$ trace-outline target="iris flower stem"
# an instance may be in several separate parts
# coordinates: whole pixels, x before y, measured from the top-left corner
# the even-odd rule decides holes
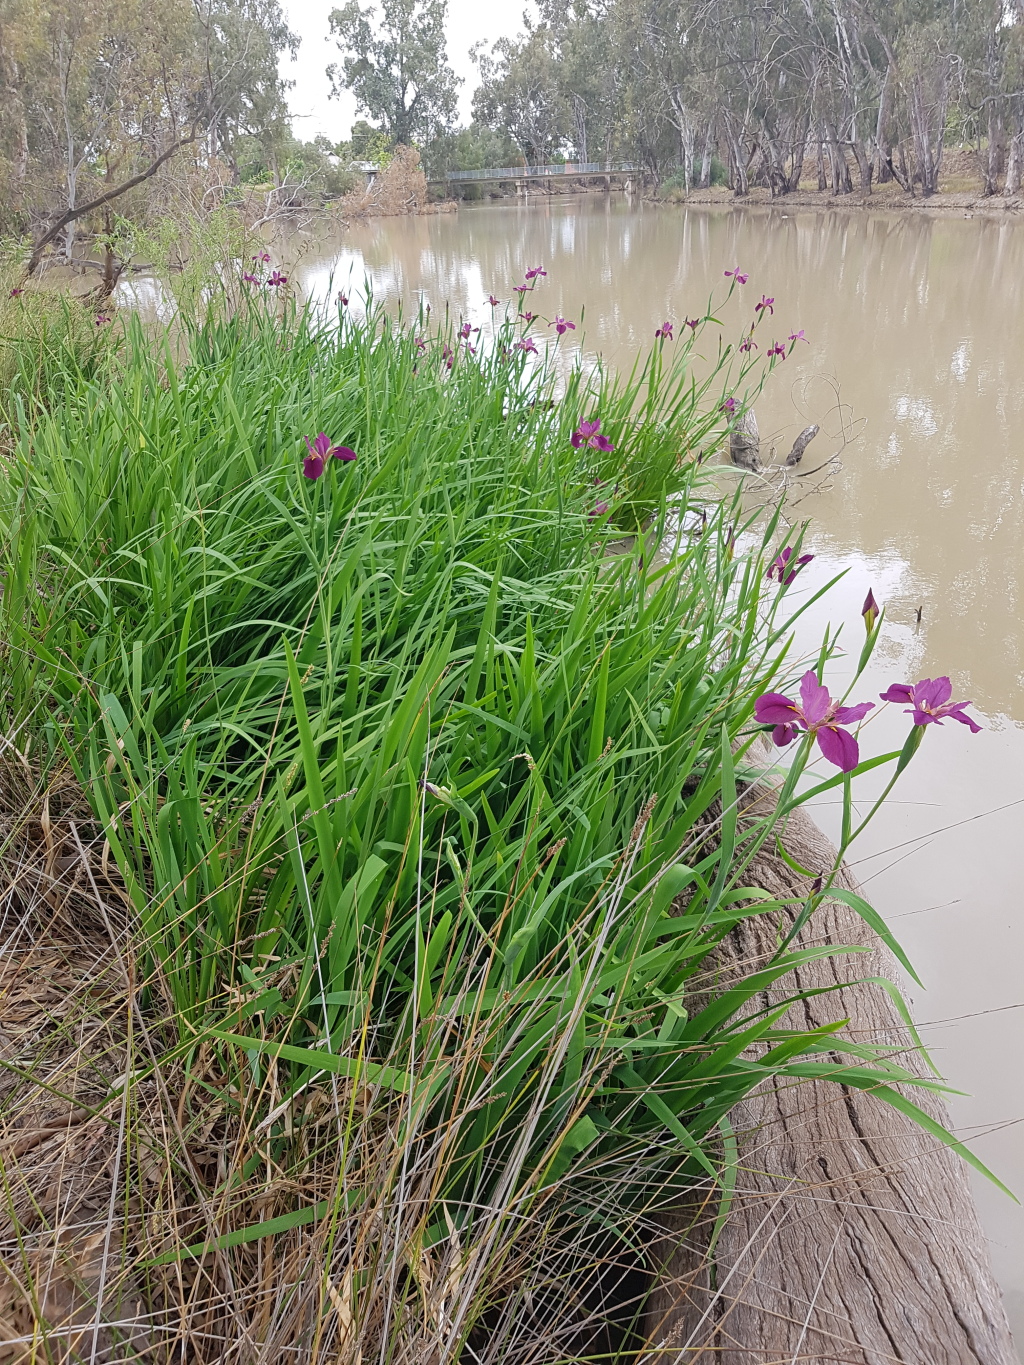
[[[915,726],[912,731],[892,777],[863,820],[851,834],[848,840],[844,842],[843,850],[860,835],[888,797],[905,768],[909,758],[919,745],[920,739],[914,736],[914,730],[920,732],[923,738],[923,727]],[[912,743],[912,751],[904,761],[904,757]]]

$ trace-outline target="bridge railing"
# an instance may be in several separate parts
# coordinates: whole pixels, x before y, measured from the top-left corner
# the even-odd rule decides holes
[[[445,178],[449,181],[474,181],[490,179],[510,179],[617,173],[636,169],[631,165],[606,166],[600,163],[561,163],[544,166],[520,166],[458,171],[448,171]]]

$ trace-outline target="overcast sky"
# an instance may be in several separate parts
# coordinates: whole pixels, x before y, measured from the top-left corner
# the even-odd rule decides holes
[[[354,98],[346,92],[341,99],[329,99],[330,87],[325,68],[341,56],[329,35],[328,17],[338,0],[281,0],[288,27],[302,39],[296,62],[282,60],[281,76],[296,83],[288,95],[295,135],[307,142],[322,132],[334,142],[348,138],[353,120],[357,117]],[[477,70],[467,55],[471,46],[482,39],[488,42],[521,29],[524,0],[450,0],[447,25],[449,61],[457,76],[463,77],[459,102],[461,122],[468,123],[470,102],[477,80]]]

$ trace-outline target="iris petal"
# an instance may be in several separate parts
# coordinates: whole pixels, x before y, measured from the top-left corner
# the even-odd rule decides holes
[[[768,693],[758,698],[755,703],[755,720],[760,724],[793,725],[799,718],[799,709],[793,701],[781,694]]]
[[[972,733],[980,733],[983,728],[972,719],[972,718],[965,714],[961,708],[966,707],[972,703],[965,701],[957,704],[946,712],[949,717],[966,725],[971,729]]]
[[[816,738],[821,752],[826,759],[845,772],[849,772],[856,768],[859,758],[859,750],[857,742],[849,732],[834,726],[824,726],[817,730]]]
[[[880,694],[880,699],[885,702],[902,703],[912,703],[914,699],[914,688],[908,684],[894,684],[888,688],[886,692]]]
[[[827,688],[820,684],[813,670],[808,670],[801,679],[800,688],[803,715],[808,725],[812,726],[825,720],[831,705],[831,698]]]
[[[849,724],[863,719],[871,709],[874,709],[874,703],[866,702],[850,707],[840,707],[836,708],[833,719],[840,724]]]

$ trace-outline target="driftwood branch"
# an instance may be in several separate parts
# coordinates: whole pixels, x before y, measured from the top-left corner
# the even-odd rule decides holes
[[[64,228],[81,217],[111,202],[153,176],[178,150],[196,139],[199,133],[195,129],[190,133],[176,140],[143,171],[83,205],[64,211],[43,235],[35,245],[28,263],[26,274],[31,276],[38,267],[45,249],[60,233]]]
[[[712,1190],[665,1216],[662,1243],[651,1250],[661,1275],[647,1314],[644,1365],[785,1365],[795,1361],[871,1365],[1018,1365],[999,1291],[995,1284],[962,1159],[874,1094],[816,1079],[798,1084],[777,1079],[767,1082],[731,1114],[739,1151],[736,1196],[716,1244],[711,1243],[718,1210]],[[798,968],[786,992],[822,990],[793,1008],[793,1027],[808,1029],[848,1019],[845,1034],[856,1043],[880,1045],[907,1069],[924,1075],[919,1056],[891,996],[870,978],[894,978],[894,963],[852,909],[827,899],[793,947],[827,942],[865,945],[869,953],[812,962]],[[775,852],[761,851],[744,879],[793,906],[781,916],[755,916],[743,922],[718,956],[719,990],[772,957],[810,888]],[[809,817],[799,810],[789,815],[782,838],[793,861],[821,873],[834,865],[835,850]],[[949,1119],[938,1095],[911,1086],[906,1096],[948,1129]],[[776,793],[767,784],[749,789],[746,799],[763,815]],[[857,888],[845,868],[836,885]]]
[[[795,440],[792,448],[785,461],[786,467],[793,467],[799,464],[807,447],[819,432],[818,424],[812,424],[802,430]]]

